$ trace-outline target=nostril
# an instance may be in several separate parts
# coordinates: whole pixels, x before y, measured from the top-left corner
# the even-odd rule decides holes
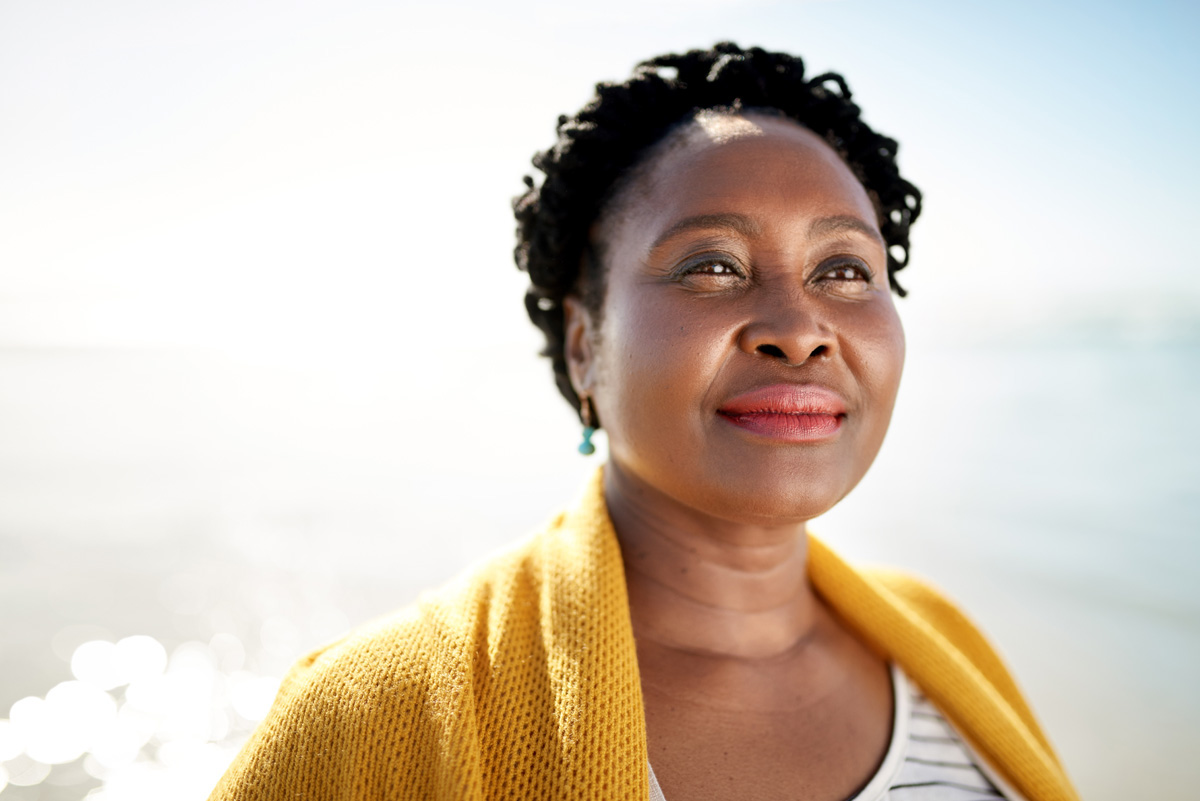
[[[814,357],[818,357],[826,355],[827,351],[827,346],[824,345],[820,345],[811,352],[810,358]]]
[[[757,351],[766,355],[778,358],[785,359],[786,355],[780,348],[774,345],[766,344],[760,345],[756,348]]]

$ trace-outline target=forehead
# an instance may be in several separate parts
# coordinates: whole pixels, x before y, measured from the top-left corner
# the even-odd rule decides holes
[[[597,233],[607,241],[632,227],[646,230],[690,214],[746,213],[773,216],[857,216],[873,227],[878,225],[874,207],[864,187],[834,149],[814,132],[789,119],[761,113],[705,111],[675,131],[655,147],[629,177],[625,187],[615,195],[602,217]]]

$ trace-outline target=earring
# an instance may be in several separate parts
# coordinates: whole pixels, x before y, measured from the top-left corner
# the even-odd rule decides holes
[[[593,435],[597,429],[594,423],[591,401],[589,396],[583,395],[580,399],[580,412],[583,425],[582,436],[584,437],[578,447],[578,452],[583,455],[592,455],[595,451],[595,447],[591,441]]]

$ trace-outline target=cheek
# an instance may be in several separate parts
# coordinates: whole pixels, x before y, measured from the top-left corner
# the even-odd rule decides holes
[[[859,349],[859,371],[864,388],[870,396],[869,401],[876,413],[877,425],[886,430],[898,391],[905,358],[905,337],[899,317],[893,305],[889,303],[872,315],[862,344]]]
[[[597,398],[609,409],[606,424],[611,439],[655,437],[666,430],[688,424],[689,412],[702,402],[721,361],[721,332],[714,330],[714,321],[661,302],[652,304],[644,295],[640,303],[634,298],[621,299],[620,311],[605,317],[600,351]]]

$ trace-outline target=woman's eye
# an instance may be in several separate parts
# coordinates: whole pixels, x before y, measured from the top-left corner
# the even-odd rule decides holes
[[[740,277],[744,274],[741,269],[729,262],[721,260],[700,260],[684,266],[680,271],[681,277],[694,276],[727,276]]]
[[[855,263],[844,263],[833,267],[825,272],[822,277],[836,281],[862,281],[866,283],[870,283],[872,276],[871,272],[863,265]]]

